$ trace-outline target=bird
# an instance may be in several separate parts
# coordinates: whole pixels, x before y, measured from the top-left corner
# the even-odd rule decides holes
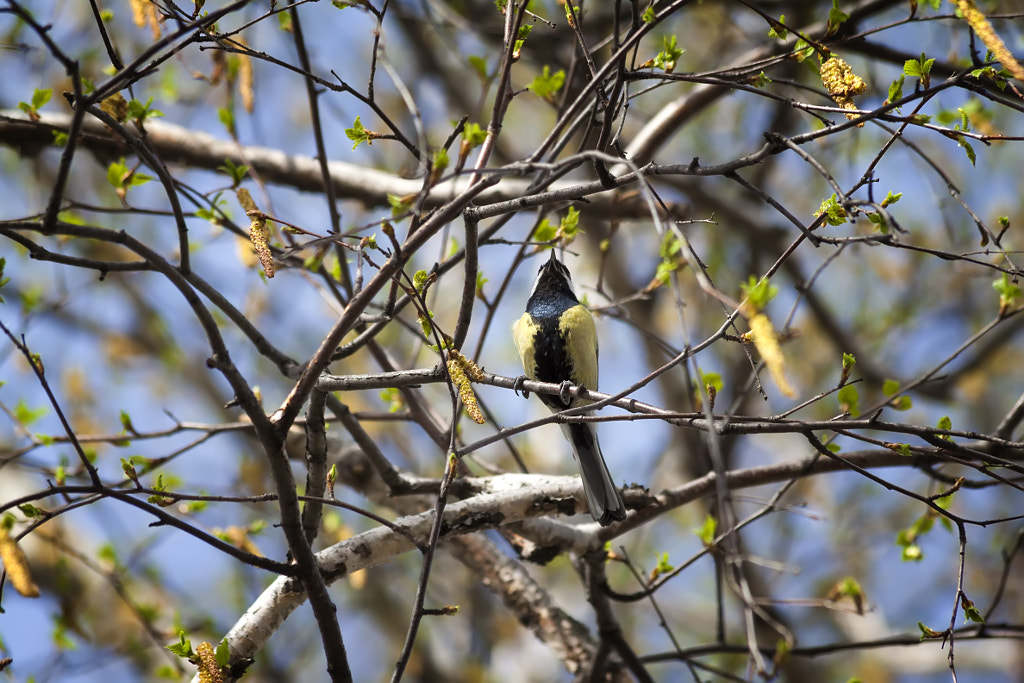
[[[597,391],[598,379],[598,341],[593,317],[589,310],[579,302],[574,290],[570,273],[552,248],[550,257],[541,267],[526,305],[526,311],[513,326],[513,337],[527,379],[561,384],[565,390],[572,384]],[[593,423],[575,422],[560,425],[570,444],[579,469],[591,516],[603,527],[626,517],[625,505],[605,463]],[[588,400],[570,397],[564,389],[560,395],[538,394],[541,401],[553,412],[590,404]]]

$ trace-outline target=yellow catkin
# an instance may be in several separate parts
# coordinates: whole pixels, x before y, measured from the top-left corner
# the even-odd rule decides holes
[[[479,424],[484,424],[486,420],[480,408],[463,365],[468,360],[457,351],[451,351],[446,363],[449,374],[469,417]]]
[[[785,375],[785,359],[772,324],[766,315],[758,312],[747,321],[750,327],[749,336],[758,352],[768,368],[773,379],[782,394],[788,398],[796,397],[796,392],[789,383]]]
[[[221,669],[216,660],[215,650],[211,644],[207,642],[202,642],[197,646],[195,651],[199,660],[198,665],[198,678],[201,683],[222,683],[223,679]]]
[[[259,210],[249,192],[244,188],[239,188],[235,191],[239,201],[250,220],[250,241],[258,256],[267,278],[274,278],[275,270],[272,254],[268,244],[267,216]]]
[[[243,106],[248,113],[252,114],[254,111],[254,83],[253,62],[249,54],[243,52],[238,54],[238,86]],[[247,47],[244,39],[239,36],[238,40],[240,44]]]
[[[866,89],[866,82],[855,74],[850,65],[834,54],[820,65],[820,76],[823,84],[832,99],[842,108],[852,110],[857,110],[853,97],[863,93]],[[856,113],[845,114],[849,120],[857,117]]]
[[[11,537],[6,529],[0,529],[0,558],[11,584],[20,595],[33,598],[39,597],[40,591],[32,578],[29,564],[26,556],[15,540]]]
[[[1024,81],[1024,69],[999,37],[985,15],[980,11],[972,0],[954,0],[954,3],[969,26],[992,52],[997,60],[1019,81]]]

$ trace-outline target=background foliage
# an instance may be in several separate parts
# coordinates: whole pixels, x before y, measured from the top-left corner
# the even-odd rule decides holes
[[[1,322],[6,336],[0,366],[0,489],[4,676],[11,680],[188,680],[207,641],[206,665],[254,680],[749,680],[826,681],[1017,680],[1022,663],[1021,502],[1020,171],[1023,110],[1019,3],[666,1],[651,3],[328,2],[4,1],[0,3]],[[605,406],[598,418],[605,454],[632,513],[607,529],[592,524],[557,420],[511,391],[520,371],[509,334],[549,247],[559,248],[598,322]],[[464,366],[451,348],[484,368],[456,387],[448,375]],[[471,422],[460,402],[478,401],[483,424]]]

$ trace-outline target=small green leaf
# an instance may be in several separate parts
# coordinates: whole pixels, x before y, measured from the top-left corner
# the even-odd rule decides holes
[[[388,202],[391,207],[392,216],[397,216],[405,213],[409,211],[415,197],[402,197],[388,193],[387,198]]]
[[[747,283],[741,283],[741,290],[749,305],[759,311],[763,310],[768,304],[778,293],[778,287],[771,284],[769,280],[765,278],[758,279],[753,275],[749,275]]]
[[[922,86],[928,88],[930,81],[930,72],[934,63],[934,59],[927,59],[924,53],[922,53],[920,60],[912,59],[905,61],[904,68],[904,74],[920,79]]]
[[[839,10],[838,4],[838,0],[833,0],[832,7],[829,12],[826,33],[829,34],[834,33],[843,23],[849,19],[849,15]]]
[[[899,201],[902,197],[902,193],[895,193],[895,194],[890,191],[885,198],[881,204],[882,207],[887,207]]]
[[[30,503],[24,503],[17,506],[22,513],[24,514],[26,518],[32,519],[43,516],[44,514],[42,510],[36,506]]]
[[[163,117],[164,113],[151,107],[154,98],[150,97],[145,105],[134,99],[128,103],[128,118],[132,119],[141,124],[148,118]]]
[[[179,631],[180,642],[165,646],[169,651],[178,656],[187,659],[195,656],[190,640],[186,639],[184,631]]]
[[[663,38],[662,43],[663,48],[653,60],[654,67],[664,70],[665,73],[671,73],[675,68],[679,59],[684,52],[678,45],[676,36],[672,35]]]
[[[901,384],[899,381],[891,379],[886,379],[883,384],[882,391],[885,396],[892,396],[900,390]]]
[[[222,667],[228,666],[230,662],[230,649],[227,640],[223,639],[218,645],[215,651],[215,659],[217,664]]]
[[[449,164],[449,158],[447,150],[441,149],[433,154],[432,161],[432,167],[434,172],[441,173],[446,170]]]
[[[52,89],[36,89],[33,93],[31,104],[32,108],[37,111],[47,104],[50,100],[52,96]]]
[[[771,38],[775,38],[781,40],[785,40],[788,36],[788,30],[784,27],[785,19],[785,14],[779,16],[780,17],[777,23],[771,23],[768,35]]]
[[[699,370],[700,379],[702,387],[712,386],[716,392],[722,391],[724,384],[721,374],[714,372],[709,372],[705,373],[703,370]]]
[[[486,139],[487,132],[478,124],[470,122],[465,125],[462,134],[463,139],[473,148],[480,146]]]
[[[901,74],[898,78],[893,81],[889,86],[887,99],[888,103],[892,103],[903,98],[903,85],[905,81],[905,74]]]
[[[236,165],[232,159],[226,158],[223,165],[219,166],[218,169],[228,175],[231,179],[233,188],[241,184],[249,171],[249,166],[242,164]]]
[[[534,240],[541,242],[549,242],[555,239],[557,232],[557,228],[546,218],[544,218],[534,232]]]
[[[469,63],[481,81],[487,81],[490,77],[487,71],[487,66],[485,58],[478,56],[472,55],[467,58]]]
[[[717,529],[717,521],[713,515],[707,513],[701,527],[693,530],[696,535],[707,548],[713,545]]]
[[[429,279],[427,271],[421,269],[415,272],[413,278],[413,284],[416,291],[422,295]]]
[[[837,200],[837,196],[834,192],[830,197],[822,202],[820,208],[814,215],[816,216],[825,215],[827,224],[833,226],[838,226],[844,224],[847,220],[847,215],[845,210],[841,203]]]
[[[569,241],[576,237],[579,230],[579,210],[574,207],[570,206],[567,211],[566,216],[561,219],[558,232]]]
[[[890,401],[890,404],[895,410],[902,411],[910,410],[913,406],[912,398],[907,395],[901,395]]]
[[[359,116],[354,119],[353,127],[345,129],[345,133],[348,138],[354,142],[352,150],[355,150],[360,144],[364,142],[368,145],[372,145],[372,139],[369,132],[363,125]]]
[[[538,96],[545,100],[552,101],[554,95],[564,86],[566,75],[564,70],[560,70],[552,74],[548,65],[544,65],[541,74],[535,77],[528,87],[528,89]]]
[[[847,413],[854,417],[859,416],[859,393],[855,385],[851,384],[844,384],[837,393],[837,397],[839,408],[842,412]]]
[[[432,338],[432,324],[433,312],[428,310],[426,315],[421,314],[416,317],[421,326],[421,330],[425,338],[430,339]]]
[[[653,21],[655,17],[653,6],[648,6],[644,11],[642,15],[642,21],[645,23],[649,23]]]
[[[901,560],[905,562],[921,562],[924,558],[923,552],[919,546],[915,544],[909,544],[904,546],[901,553]]]
[[[965,594],[961,594],[961,604],[966,620],[977,623],[984,623],[984,619],[974,604]]]
[[[19,422],[21,426],[29,426],[35,422],[40,418],[47,414],[48,410],[46,407],[42,407],[34,409],[29,408],[22,398],[19,400],[15,407],[14,412],[15,419]]]
[[[976,155],[971,144],[962,136],[958,136],[958,144],[964,149],[967,156],[972,166],[976,166]]]

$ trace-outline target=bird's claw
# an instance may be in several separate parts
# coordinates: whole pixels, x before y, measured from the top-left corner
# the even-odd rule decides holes
[[[529,391],[521,387],[527,378],[524,374],[515,379],[513,385],[512,389],[516,395],[521,395],[525,399],[529,399]]]
[[[574,383],[566,380],[561,383],[559,391],[559,396],[562,402],[565,406],[569,406],[571,402],[572,398],[569,392]]]

